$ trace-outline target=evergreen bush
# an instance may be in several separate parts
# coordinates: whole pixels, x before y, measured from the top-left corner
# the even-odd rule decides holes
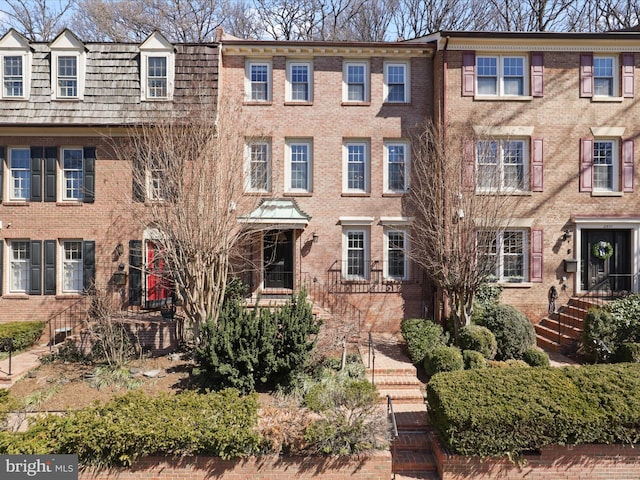
[[[445,345],[449,339],[448,335],[443,330],[442,326],[430,320],[426,319],[411,318],[402,320],[401,325],[401,333],[406,343],[409,356],[414,364],[418,365],[422,364],[428,352],[438,346]]]
[[[427,354],[424,360],[424,368],[428,376],[431,376],[440,372],[447,372],[464,369],[464,362],[462,354],[458,347],[441,345],[436,347]]]
[[[549,367],[550,363],[549,355],[545,352],[534,348],[530,348],[523,352],[522,360],[530,366],[535,367]]]
[[[520,312],[512,306],[503,304],[497,304],[486,309],[481,324],[486,327],[494,334],[497,344],[497,353],[495,358],[499,360],[518,359],[522,358],[523,353],[528,349],[535,346],[535,331],[533,326],[529,320]]]
[[[2,324],[0,324],[0,352],[6,340],[11,339],[13,340],[13,351],[17,351],[26,349],[30,347],[38,341],[42,334],[45,326],[45,322],[37,321],[32,322],[13,322]]]
[[[616,351],[615,356],[615,362],[621,362],[640,363],[640,343],[625,342],[620,345]]]
[[[477,351],[471,350],[463,350],[462,354],[464,363],[464,368],[468,369],[487,368],[487,361],[483,354]]]
[[[471,324],[463,327],[460,330],[458,338],[458,345],[463,350],[471,350],[479,352],[487,359],[490,360],[494,358],[497,352],[497,343],[494,335],[488,328],[478,325]]]

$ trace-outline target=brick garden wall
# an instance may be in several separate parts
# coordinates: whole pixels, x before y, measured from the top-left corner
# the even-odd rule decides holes
[[[352,480],[388,480],[392,477],[391,466],[391,456],[388,451],[347,458],[307,457],[289,457],[267,456],[225,461],[216,457],[189,457],[172,459],[164,457],[147,457],[138,461],[129,469],[93,470],[80,472],[79,480],[104,480],[116,478],[122,480],[152,479],[157,480],[191,480],[207,478],[230,480],[273,480],[306,479],[343,480],[348,478]]]

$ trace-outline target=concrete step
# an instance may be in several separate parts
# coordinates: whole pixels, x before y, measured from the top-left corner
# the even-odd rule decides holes
[[[392,455],[394,471],[405,475],[409,472],[434,472],[438,470],[434,456],[430,452],[414,451],[403,451],[392,452]]]

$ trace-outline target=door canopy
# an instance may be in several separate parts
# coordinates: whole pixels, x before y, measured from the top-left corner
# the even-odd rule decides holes
[[[311,217],[301,210],[293,199],[264,199],[250,214],[238,217],[240,222],[247,225],[251,228],[290,229],[304,229],[310,221]]]

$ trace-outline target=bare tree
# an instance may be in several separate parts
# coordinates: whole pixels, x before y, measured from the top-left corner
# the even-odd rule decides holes
[[[389,30],[398,1],[394,0],[389,1],[383,0],[370,0],[365,2],[352,18],[350,24],[351,36],[353,40],[360,41],[376,42],[385,40]]]
[[[399,35],[405,38],[411,38],[423,36],[441,30],[466,30],[470,29],[481,30],[484,24],[482,19],[487,17],[476,13],[484,10],[477,0],[399,0],[394,17],[395,28]]]
[[[74,6],[75,0],[64,0],[60,1],[44,0],[6,0],[0,10],[2,24],[4,28],[9,28],[14,27],[27,37],[30,41],[50,41],[65,27],[65,17]]]
[[[499,31],[521,31],[525,32],[562,31],[567,29],[570,24],[570,19],[576,17],[571,13],[580,8],[581,0],[489,0],[488,4],[490,15],[495,21],[489,27]]]
[[[178,117],[154,120],[152,124],[141,125],[131,136],[129,149],[120,154],[132,159],[134,185],[147,192],[147,200],[136,214],[143,229],[152,234],[157,254],[163,263],[165,279],[170,279],[196,343],[200,341],[201,326],[208,321],[217,321],[227,282],[231,256],[244,232],[237,219],[239,213],[252,207],[255,200],[243,196],[243,175],[238,175],[238,167],[243,165],[245,123],[239,107],[223,100],[218,108],[218,121],[215,117],[215,105],[193,102],[188,111],[180,112]]]
[[[223,25],[226,32],[236,37],[246,39],[253,38],[257,39],[263,36],[264,29],[256,10],[251,4],[246,1],[237,1],[230,4],[229,12]]]
[[[499,177],[491,161],[484,162],[489,168],[475,172],[476,147],[481,144],[474,136],[466,133],[471,127],[456,129],[450,126],[445,137],[444,130],[428,120],[423,129],[415,135],[413,146],[410,202],[414,218],[411,256],[446,298],[453,319],[455,337],[462,326],[469,324],[473,311],[474,296],[480,286],[495,277],[497,264],[497,253],[501,248],[501,232],[508,231],[510,218],[516,211],[518,197],[502,194],[491,194]],[[476,183],[486,188],[488,194],[476,194]],[[488,158],[494,152],[478,150],[478,157],[486,154]],[[514,181],[519,181],[520,173],[514,172]]]

